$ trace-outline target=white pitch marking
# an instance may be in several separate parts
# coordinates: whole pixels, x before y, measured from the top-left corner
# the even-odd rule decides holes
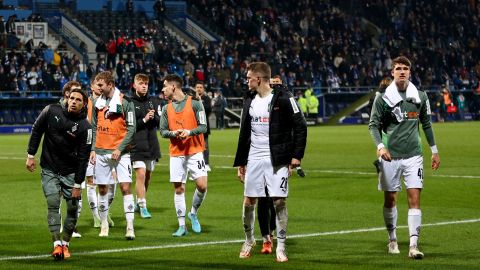
[[[176,248],[200,246],[231,244],[245,242],[244,238],[239,240],[233,240],[217,241],[203,242],[179,244],[160,245],[154,246],[149,246],[126,248],[99,250],[81,252],[71,253],[76,256],[81,255],[91,255],[113,253],[120,253],[124,252],[148,250],[161,249]],[[385,230],[385,227],[376,227],[372,228],[367,228],[350,230],[346,230],[305,234],[301,234],[288,236],[288,238],[302,238],[323,236],[336,235],[350,234]],[[422,227],[426,227],[450,225],[473,223],[480,222],[480,218],[478,219],[473,219],[453,221],[447,221],[435,223],[422,224]],[[0,257],[0,261],[25,260],[38,259],[51,257],[50,253],[40,255],[28,255],[22,256]],[[402,226],[397,226],[397,228],[407,228],[409,227],[404,225]]]

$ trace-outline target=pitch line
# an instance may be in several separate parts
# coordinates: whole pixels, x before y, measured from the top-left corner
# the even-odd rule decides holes
[[[112,249],[77,252],[71,253],[75,256],[104,254],[115,253],[120,253],[134,251],[152,250],[161,249],[177,248],[201,246],[222,245],[226,244],[241,243],[245,241],[244,239],[240,239],[236,240],[215,241],[191,243],[148,246],[125,248]],[[367,228],[350,230],[346,230],[305,234],[300,234],[288,236],[289,239],[325,236],[351,234],[369,232],[381,231],[385,230],[385,227],[375,227],[371,228]],[[423,224],[422,227],[429,227],[451,225],[474,223],[480,222],[480,218],[478,219],[472,219],[431,223]],[[41,255],[12,256],[8,257],[0,257],[0,261],[26,260],[46,258],[51,257],[50,253]],[[397,228],[409,228],[405,225],[397,226]]]

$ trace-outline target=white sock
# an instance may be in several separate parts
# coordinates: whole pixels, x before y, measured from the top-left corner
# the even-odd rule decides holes
[[[146,199],[144,198],[137,198],[137,204],[140,206],[138,207],[146,208]]]
[[[108,194],[106,195],[99,195],[98,198],[98,211],[101,222],[107,222],[107,220],[109,209],[108,198]]]
[[[288,213],[285,201],[286,200],[278,199],[283,201],[279,202],[275,202],[276,219],[276,223],[277,243],[277,249],[285,249],[286,236],[287,232],[288,218]]]
[[[396,235],[397,219],[398,218],[397,209],[395,205],[393,208],[383,208],[383,213],[385,225],[386,226],[390,241],[396,241],[397,239]]]
[[[59,246],[63,245],[62,244],[62,241],[61,240],[57,240],[55,241],[54,241],[53,245],[54,247]]]
[[[100,219],[98,212],[98,199],[96,189],[96,185],[87,185],[87,197],[93,217],[96,219]]]
[[[192,204],[191,213],[196,215],[198,211],[198,209],[201,205],[205,197],[207,192],[206,191],[203,193],[196,189],[194,194],[193,197]]]
[[[128,194],[130,195],[125,195],[123,196],[124,210],[127,223],[127,229],[129,224],[130,225],[132,226],[129,228],[133,228],[134,212],[134,198],[133,194]]]
[[[179,226],[185,226],[185,214],[186,210],[185,193],[179,194],[175,193],[174,196],[174,202],[178,220],[179,224]]]
[[[243,210],[243,220],[244,230],[247,242],[251,243],[255,242],[254,233],[255,213],[255,205],[247,206],[244,205]]]
[[[108,199],[108,206],[110,206],[113,202],[115,196],[116,190],[116,186],[118,185],[114,184],[109,184],[108,187],[108,193],[107,191]]]
[[[418,240],[420,232],[421,224],[421,210],[419,209],[409,209],[408,214],[408,223],[410,239],[410,246],[417,246],[418,244]]]
[[[82,209],[83,203],[82,199],[80,198],[78,201],[77,216],[77,222],[80,217]]]
[[[68,247],[69,246],[69,242],[62,240],[62,245]]]

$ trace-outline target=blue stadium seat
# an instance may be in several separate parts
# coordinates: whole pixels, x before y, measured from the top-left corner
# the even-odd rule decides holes
[[[15,119],[11,111],[7,109],[6,109],[1,110],[1,111],[3,122],[2,124],[9,125],[11,125],[15,123]]]
[[[27,121],[25,115],[23,113],[21,108],[16,108],[18,109],[13,109],[12,112],[14,119],[14,123],[17,124],[25,124]]]

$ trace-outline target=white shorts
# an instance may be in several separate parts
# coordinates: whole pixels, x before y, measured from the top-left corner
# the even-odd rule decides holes
[[[156,161],[154,160],[142,160],[138,161],[134,161],[133,160],[132,165],[134,169],[140,168],[144,168],[147,171],[153,172],[155,167]]]
[[[265,159],[257,160],[249,160],[247,165],[244,186],[244,196],[253,198],[266,197],[265,188],[267,188],[270,197],[277,197],[284,198],[288,197],[288,181],[289,173],[288,166],[279,166],[273,167],[270,157]]]
[[[195,180],[203,176],[207,176],[207,172],[203,156],[203,151],[195,154],[187,156],[182,156],[170,157],[170,182],[180,182],[185,183],[189,172],[191,175],[191,179]]]
[[[94,167],[96,166],[91,163],[89,161],[88,164],[86,172],[86,177],[89,177],[94,175]]]
[[[117,179],[119,183],[132,183],[132,170],[131,165],[130,154],[125,154],[121,156],[119,161],[111,160],[111,154],[107,154],[103,155],[97,154],[96,156],[95,171],[95,178],[94,182],[98,185],[103,185],[114,184],[115,180],[112,175],[112,171],[116,171],[117,175]]]
[[[380,172],[378,177],[379,181],[378,188],[381,191],[401,191],[402,189],[400,178],[403,175],[405,185],[406,189],[416,188],[423,189],[423,156],[418,155],[410,158],[404,159],[393,159],[389,162],[382,159],[380,159]]]

